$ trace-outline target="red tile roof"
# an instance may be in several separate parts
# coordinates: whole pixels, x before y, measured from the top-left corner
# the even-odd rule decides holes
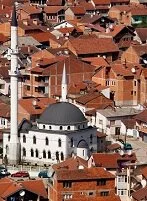
[[[93,197],[95,196],[90,196],[90,198],[88,197],[84,197],[86,196],[82,197],[74,198],[70,199],[70,201],[121,201],[120,197],[116,195],[112,195],[110,196],[106,196],[102,197],[104,196],[99,197],[101,196],[97,196]]]
[[[50,14],[57,13],[65,8],[62,6],[45,6],[44,8],[44,12]]]
[[[70,7],[70,8],[73,12],[75,15],[84,15],[86,11],[84,7],[80,6],[76,6],[74,7]]]
[[[116,153],[94,153],[96,154],[92,154],[93,159],[95,164],[95,166],[98,166],[96,167],[101,166],[109,169],[112,168],[110,169],[115,169],[119,167],[118,164],[119,161],[125,162],[130,161],[136,161],[136,156],[134,152],[131,156],[127,155],[121,156],[120,154]]]
[[[85,38],[80,38],[69,40],[69,42],[75,50],[77,54],[93,54],[113,52],[118,52],[119,50],[117,46],[113,41],[111,38],[98,38],[89,37]]]
[[[88,168],[73,170],[56,170],[57,178],[57,180],[61,181],[68,180],[90,180],[95,179],[106,178],[110,179],[111,178],[115,178],[115,176],[111,174],[111,173],[107,171],[103,168],[99,167],[96,167],[92,168]]]
[[[141,172],[144,178],[147,180],[147,167],[146,167],[142,169]]]
[[[47,0],[47,2],[46,2],[48,6],[61,6],[62,4],[62,0]]]
[[[132,193],[131,196],[136,200],[134,201],[138,201],[145,200],[147,196],[147,186],[143,188],[138,190],[138,191]]]
[[[139,121],[147,123],[147,109],[145,109],[145,110],[135,116],[134,119],[139,120]]]
[[[28,4],[26,6],[25,4],[21,7],[21,11],[22,10],[31,15],[32,14],[39,14],[43,11],[41,9],[35,6],[32,6]]]
[[[110,0],[93,0],[94,4],[97,5],[101,5],[110,4]]]

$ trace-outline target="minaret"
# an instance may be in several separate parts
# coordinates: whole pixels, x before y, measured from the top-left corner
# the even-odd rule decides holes
[[[61,95],[62,97],[61,98],[62,102],[67,102],[67,80],[66,73],[65,62],[64,64],[62,78],[61,91]]]
[[[16,164],[19,162],[20,156],[20,145],[18,135],[18,25],[17,21],[15,5],[14,4],[13,14],[12,12],[11,31],[11,69],[9,73],[11,80],[11,118],[10,137],[10,142],[8,158],[8,163],[11,164]]]

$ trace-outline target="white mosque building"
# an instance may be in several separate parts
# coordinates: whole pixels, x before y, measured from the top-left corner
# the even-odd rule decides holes
[[[85,117],[81,110],[74,105],[67,102],[66,98],[67,94],[67,89],[66,70],[64,65],[63,70],[61,90],[62,94],[61,102],[49,105],[37,121],[36,125],[32,125],[28,120],[24,120],[18,127],[17,120],[17,84],[18,80],[17,69],[18,52],[17,39],[17,22],[16,13],[14,8],[11,25],[11,49],[13,50],[11,56],[11,74],[10,72],[11,80],[11,127],[10,132],[3,133],[3,156],[7,155],[8,163],[12,164],[16,164],[23,161],[33,164],[37,164],[44,165],[53,164],[64,160],[69,157],[73,155],[79,156],[87,160],[91,152],[97,152],[98,145],[97,138],[97,129],[88,125],[88,121]]]

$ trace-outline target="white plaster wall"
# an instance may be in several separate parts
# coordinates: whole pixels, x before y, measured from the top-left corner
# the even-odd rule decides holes
[[[74,26],[69,23],[65,21],[65,22],[60,23],[55,26],[54,29],[58,29],[68,27],[66,28],[72,27]]]
[[[110,88],[105,88],[107,89],[103,89],[101,92],[105,97],[110,99]]]
[[[5,129],[10,128],[10,121],[8,121],[8,119],[1,117],[0,118],[0,129],[2,129],[7,128]],[[5,125],[4,123],[5,121]],[[3,121],[4,121],[4,122],[3,123]]]

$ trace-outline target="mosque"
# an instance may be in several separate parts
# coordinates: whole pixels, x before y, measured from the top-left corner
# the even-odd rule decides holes
[[[14,9],[12,17],[11,28],[11,49],[13,50],[11,56],[11,69],[10,73],[11,81],[11,127],[10,132],[3,133],[3,156],[7,155],[8,161],[11,164],[16,164],[22,161],[27,162],[31,164],[36,164],[45,165],[52,164],[63,161],[69,157],[74,155],[79,156],[85,159],[89,157],[91,152],[97,152],[97,129],[88,125],[88,121],[85,117],[81,110],[74,105],[70,103],[68,103],[66,99],[67,93],[66,66],[63,66],[62,84],[61,87],[62,98],[60,102],[55,103],[48,106],[37,121],[36,125],[32,125],[28,120],[23,120],[22,122],[18,127],[17,118],[17,90],[18,92],[17,85],[18,80],[17,69],[17,64],[18,54],[17,45],[18,47],[17,40],[18,35],[17,32],[17,21],[15,9]]]

